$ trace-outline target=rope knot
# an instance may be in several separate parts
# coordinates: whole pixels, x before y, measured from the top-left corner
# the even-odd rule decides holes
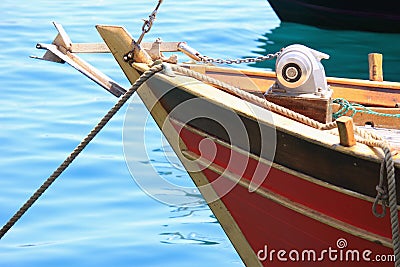
[[[377,185],[376,188],[377,194],[372,207],[372,211],[375,217],[381,218],[385,217],[386,213],[386,208],[389,204],[389,197],[388,192],[386,187],[384,186]],[[380,201],[381,203],[382,211],[380,212],[379,213],[377,207],[379,204]]]
[[[376,187],[377,195],[376,197],[381,201],[382,201],[383,204],[388,205],[388,197],[389,199],[388,191],[386,186],[381,186],[377,185]]]

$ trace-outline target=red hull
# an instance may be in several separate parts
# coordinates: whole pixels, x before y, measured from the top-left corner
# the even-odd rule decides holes
[[[268,266],[278,266],[290,263],[294,266],[309,266],[313,264],[317,266],[348,266],[393,266],[393,262],[383,262],[378,260],[387,259],[391,260],[393,250],[389,247],[391,234],[389,215],[382,219],[375,217],[371,211],[371,202],[359,196],[322,183],[318,183],[311,178],[297,176],[274,165],[270,168],[264,161],[259,161],[254,157],[247,155],[218,142],[214,142],[213,149],[200,149],[202,140],[206,139],[205,135],[181,126],[172,121],[178,133],[190,152],[211,163],[214,168],[203,166],[203,173],[209,181],[236,222],[255,253],[259,256],[263,265]],[[256,192],[249,192],[247,185],[254,178],[264,181]],[[228,177],[228,173],[241,179],[242,183],[233,186],[234,181]],[[233,188],[226,194],[227,184],[231,184]],[[346,242],[346,247],[338,246],[337,242]],[[386,246],[379,243],[384,239]],[[258,175],[267,176],[263,177],[254,177]],[[243,173],[243,163],[246,166]],[[256,166],[259,171],[255,174]]]
[[[224,196],[222,200],[241,229],[254,251],[260,258],[264,266],[286,266],[289,262],[294,266],[363,266],[393,266],[393,262],[386,262],[386,265],[381,262],[375,262],[381,257],[393,254],[392,249],[366,240],[332,227],[278,204],[255,193],[249,193],[247,189],[241,186],[236,186],[231,192]],[[212,181],[220,176],[210,171],[205,171],[206,176]],[[346,240],[347,246],[340,250],[337,244],[338,240]],[[348,250],[358,250],[358,256],[351,256]],[[315,254],[302,256],[304,251],[315,251]],[[278,258],[277,254],[279,250],[284,250],[285,254]],[[292,250],[299,252],[295,253],[290,256]],[[363,260],[363,253],[367,254]],[[371,251],[370,255],[367,251]]]

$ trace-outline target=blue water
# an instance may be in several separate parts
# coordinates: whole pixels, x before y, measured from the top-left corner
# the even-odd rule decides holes
[[[236,266],[244,265],[209,209],[204,204],[193,208],[181,208],[164,205],[145,194],[134,181],[125,161],[122,142],[122,130],[127,107],[124,107],[71,165],[0,242],[0,266]],[[68,66],[30,59],[29,55],[42,55],[35,47],[36,42],[51,42],[56,34],[51,21],[62,23],[74,42],[97,42],[102,41],[93,26],[97,24],[115,24],[125,26],[135,38],[139,37],[142,21],[153,9],[156,1],[112,1],[108,0],[72,1],[33,0],[28,2],[4,0],[0,4],[0,198],[0,225],[4,224],[58,166],[115,102],[115,98]],[[230,57],[255,56],[275,51],[293,42],[301,43],[330,54],[332,58],[326,62],[327,75],[361,78],[368,78],[367,53],[379,51],[384,54],[385,80],[400,81],[399,53],[400,35],[322,30],[312,27],[280,22],[265,0],[255,0],[250,2],[197,0],[193,1],[167,1],[163,3],[153,28],[146,38],[151,41],[158,37],[166,41],[185,41],[208,56],[225,58]],[[139,163],[152,165],[159,174],[191,185],[188,175],[178,167],[154,123],[150,120],[146,125],[146,136],[148,144],[148,159],[137,159]],[[128,84],[110,55],[84,55],[86,59],[127,88]],[[273,68],[272,62],[242,67],[249,68]],[[138,119],[148,115],[145,110],[139,108]],[[131,106],[143,107],[136,96]]]

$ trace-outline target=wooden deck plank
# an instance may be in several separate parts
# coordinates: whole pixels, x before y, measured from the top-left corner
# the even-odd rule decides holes
[[[328,83],[333,91],[333,98],[344,98],[351,102],[355,102],[366,105],[373,106],[391,107],[393,108],[400,104],[400,83],[394,82],[383,82],[344,78],[328,77],[327,79]],[[276,76],[274,72],[270,72],[249,70],[241,70],[229,68],[224,68],[212,66],[205,66],[202,70],[205,74],[238,87],[245,90],[254,91],[264,93],[270,88],[275,81]],[[193,69],[200,68],[196,65],[191,65],[187,64],[186,67],[195,66]]]

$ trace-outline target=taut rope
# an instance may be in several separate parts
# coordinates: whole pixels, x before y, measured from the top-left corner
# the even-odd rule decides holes
[[[108,112],[92,130],[63,162],[42,185],[25,203],[10,219],[0,230],[0,240],[11,228],[23,215],[39,198],[51,185],[67,168],[73,161],[93,139],[103,128],[127,101],[137,90],[140,86],[155,74],[163,69],[163,65],[156,65],[147,71],[143,73],[140,77],[122,97],[118,101]]]

